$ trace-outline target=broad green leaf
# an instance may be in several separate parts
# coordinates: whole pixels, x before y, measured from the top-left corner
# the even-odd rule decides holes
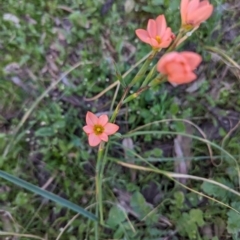
[[[233,195],[232,193],[217,186],[207,182],[204,182],[201,187],[205,193],[211,196],[213,196],[220,199],[221,200],[226,203],[230,200]],[[215,180],[233,189],[234,187],[232,183],[227,180],[223,178],[219,178]]]
[[[21,187],[34,193],[42,196],[43,197],[53,201],[60,205],[61,205],[78,213],[94,221],[97,221],[97,217],[96,216],[77,205],[52,193],[42,189],[38,187],[19,178],[0,170],[0,177],[12,183]]]
[[[240,231],[240,214],[239,214],[232,210],[229,210],[227,214],[228,215],[227,226],[228,233],[234,234],[238,234]],[[232,205],[232,207],[239,211],[240,209],[240,202],[234,202],[230,205]]]
[[[164,4],[164,0],[152,0],[152,4],[156,6],[158,6],[162,4]]]
[[[55,135],[54,131],[52,127],[43,127],[39,129],[35,132],[35,136],[40,137],[49,137]]]
[[[199,209],[192,209],[190,212],[190,216],[192,220],[193,221],[200,227],[204,225],[203,214],[203,212]]]
[[[113,206],[110,211],[109,214],[109,216],[107,222],[108,225],[113,228],[120,224],[121,223],[126,219],[126,217],[123,211],[124,211],[124,210],[117,206]]]
[[[174,195],[176,207],[179,209],[181,209],[183,206],[185,199],[183,192],[179,191],[177,192],[175,192]]]

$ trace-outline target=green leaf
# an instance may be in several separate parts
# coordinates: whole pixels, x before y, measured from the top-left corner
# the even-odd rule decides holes
[[[172,115],[176,115],[179,111],[179,108],[177,104],[175,103],[173,103],[170,107],[170,111]]]
[[[240,231],[240,214],[239,214],[236,212],[232,210],[229,210],[227,214],[228,215],[227,226],[228,233],[234,234],[238,234]],[[232,205],[232,207],[239,211],[240,209],[240,202],[234,202],[230,205]]]
[[[109,215],[107,222],[108,225],[113,228],[120,224],[121,223],[126,219],[126,217],[123,211],[124,211],[124,210],[117,206],[113,206],[110,210]]]
[[[149,204],[148,204],[143,196],[140,192],[136,191],[132,196],[131,199],[130,204],[133,209],[139,216],[139,218],[142,218],[146,216],[152,209]],[[151,216],[154,218],[151,220],[155,221],[154,216],[158,216],[156,214]],[[150,217],[147,219],[150,220]]]
[[[156,6],[158,6],[162,4],[164,4],[164,0],[152,0],[152,4]]]
[[[179,8],[180,2],[179,0],[174,0],[176,1],[170,1],[169,5],[169,9],[172,10],[177,10]]]
[[[198,228],[195,222],[193,221],[191,216],[187,213],[183,213],[181,217],[179,218],[178,222],[178,226],[180,235],[184,236],[188,236],[190,240],[191,239],[197,239],[198,232]]]
[[[113,62],[116,74],[117,79],[118,79],[123,86],[124,87],[126,87],[126,83],[122,77],[122,76],[119,70],[117,65],[114,61],[113,59]]]
[[[240,228],[240,215],[234,211],[232,210],[231,210],[227,213],[228,217],[227,226],[228,233],[237,234],[239,232]]]
[[[228,203],[228,202],[233,196],[233,194],[232,193],[217,186],[207,182],[204,182],[201,187],[205,193],[211,196],[213,196],[217,198],[221,198],[219,199],[223,201],[223,202]],[[234,187],[232,183],[227,180],[223,178],[218,178],[215,180],[233,189]]]
[[[175,128],[177,132],[185,132],[185,124],[182,122],[175,122],[174,125],[175,123]]]
[[[42,137],[47,137],[55,135],[53,128],[49,127],[43,127],[39,129],[35,132],[35,136]]]
[[[5,138],[6,136],[6,134],[2,133],[0,133],[0,138]]]
[[[203,215],[203,212],[199,209],[192,209],[190,212],[190,216],[192,220],[193,221],[198,224],[199,228],[200,227],[204,225]]]
[[[12,183],[30,191],[43,197],[53,201],[57,203],[82,215],[94,221],[96,221],[98,220],[96,216],[77,205],[52,193],[42,189],[38,187],[19,178],[0,170],[0,177]]]
[[[183,192],[179,191],[177,192],[175,192],[174,195],[176,207],[179,209],[181,209],[183,206],[185,199]]]

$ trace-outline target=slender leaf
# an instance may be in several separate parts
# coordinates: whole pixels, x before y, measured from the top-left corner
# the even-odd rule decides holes
[[[96,216],[77,205],[52,193],[42,189],[38,187],[19,178],[0,170],[0,177],[17,185],[43,197],[53,201],[84,216],[94,221],[96,221],[98,220]]]

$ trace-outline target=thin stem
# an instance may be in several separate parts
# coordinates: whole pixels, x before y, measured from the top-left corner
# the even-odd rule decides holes
[[[104,225],[103,210],[103,206],[102,201],[103,203],[102,196],[102,184],[104,168],[106,164],[107,160],[107,155],[109,146],[109,142],[104,150],[104,154],[103,159],[101,156],[100,165],[101,165],[99,171],[99,175],[97,176],[99,176],[98,180],[99,188],[98,186],[99,193],[98,198],[99,202],[100,222],[101,225]],[[102,154],[103,156],[103,152],[102,150]],[[103,143],[102,146],[103,148]]]
[[[110,112],[114,111],[113,110],[113,107],[117,97],[120,86],[120,84],[118,84],[116,88],[112,102],[111,101]]]
[[[116,86],[120,85],[120,81],[118,80],[117,80],[101,92],[93,97],[91,98],[84,98],[85,101],[92,101],[97,99],[104,95],[104,94]],[[132,73],[130,72],[132,71],[139,65],[149,57],[152,53],[153,52],[150,52],[141,59],[136,63],[127,71],[122,75],[122,79],[126,78],[128,74]]]
[[[146,87],[144,86],[148,86],[147,85],[152,78],[156,72],[156,68],[157,64],[154,65],[154,66],[148,74],[144,81],[143,82],[141,86],[141,88]]]
[[[129,91],[129,87],[127,87],[124,92],[124,93],[117,106],[113,113],[112,118],[111,116],[110,122],[114,122],[118,114],[124,100]]]
[[[96,172],[96,202],[97,200],[96,209],[96,214],[98,217],[98,213],[99,211],[100,219],[100,224],[103,225],[103,216],[102,199],[102,191],[100,177],[99,175],[101,167],[101,161],[103,154],[104,151],[103,144],[102,142],[99,146],[98,153],[97,161]]]
[[[151,87],[154,87],[164,82],[165,80],[165,76],[163,75],[159,75],[151,81],[150,84]]]
[[[97,199],[96,212],[97,216],[100,215],[100,225],[104,225],[103,211],[102,200],[102,182],[104,167],[106,163],[106,157],[108,150],[108,146],[107,144],[104,157],[102,162],[102,158],[104,151],[104,142],[102,142],[99,147],[97,162],[96,171],[96,201]],[[114,122],[120,109],[124,99],[128,93],[129,91],[129,87],[125,89],[124,93],[115,110],[110,120],[112,122]],[[123,74],[122,78],[124,78],[135,68],[141,63],[147,59],[152,55],[152,52],[148,54],[134,65],[126,72]],[[117,87],[111,107],[112,110],[120,84],[117,84]],[[97,229],[95,229],[95,239],[97,236]],[[120,82],[119,79],[118,82]]]
[[[118,114],[123,102],[129,91],[131,87],[143,77],[147,70],[149,66],[149,65],[154,57],[157,53],[159,51],[155,50],[151,50],[153,51],[149,54],[147,56],[146,60],[143,65],[140,69],[136,75],[130,83],[128,87],[125,89],[124,93],[117,106],[110,120],[110,122],[114,122]]]
[[[96,206],[96,213],[100,215],[100,225],[104,225],[103,211],[102,202],[102,181],[104,168],[107,159],[108,145],[107,146],[104,156],[103,160],[102,162],[102,158],[104,150],[104,143],[102,142],[99,147],[97,162],[96,171],[96,199],[98,204]],[[119,102],[113,113],[112,118],[111,116],[110,122],[114,122],[117,116],[125,98],[127,95],[129,91],[131,86],[132,86],[140,79],[143,77],[150,63],[157,52],[156,50],[153,50],[138,62],[123,75],[122,78],[124,78],[137,66],[145,60],[145,62],[131,82],[129,86],[125,89],[124,93]],[[116,98],[116,93],[117,95],[119,84],[116,90],[111,108],[112,109],[114,103]],[[95,229],[95,237],[97,237],[97,229]],[[139,91],[139,95],[140,93],[142,91]]]
[[[152,53],[152,51],[149,53],[141,59],[136,63],[127,71],[122,75],[122,78],[124,78],[133,70],[139,65],[147,59]]]
[[[94,225],[95,239],[96,240],[98,240],[99,239],[98,234],[99,236],[98,231],[98,222],[95,222]],[[99,204],[96,204],[96,213],[98,212],[98,208],[97,205]]]
[[[154,58],[158,51],[156,50],[152,50],[151,54],[148,57],[141,68],[140,69],[136,75],[132,80],[129,85],[129,89],[130,88],[137,82],[140,81],[146,72],[149,66],[152,61],[153,57]]]
[[[135,99],[143,92],[149,89],[149,86],[144,86],[146,87],[141,87],[138,91],[132,94],[125,99],[122,104],[128,103],[129,102]]]
[[[181,28],[177,36],[172,44],[168,49],[166,52],[166,53],[170,52],[175,49],[178,45],[179,40],[181,39],[184,33],[184,32]]]

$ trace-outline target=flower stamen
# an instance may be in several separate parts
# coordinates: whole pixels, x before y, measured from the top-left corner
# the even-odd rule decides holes
[[[155,38],[159,45],[161,42],[161,38],[158,34]]]
[[[183,29],[186,31],[191,31],[194,27],[194,25],[190,23],[183,25]]]
[[[95,125],[93,129],[94,133],[97,135],[101,135],[104,131],[104,127],[100,125]]]

